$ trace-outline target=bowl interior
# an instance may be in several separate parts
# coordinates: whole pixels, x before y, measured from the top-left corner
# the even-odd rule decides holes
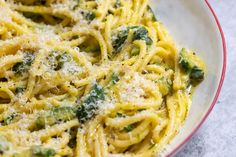
[[[167,28],[170,33],[173,37],[179,48],[186,47],[195,51],[205,61],[207,70],[206,77],[204,81],[198,87],[194,94],[193,98],[193,102],[187,119],[185,123],[180,132],[174,139],[166,148],[162,155],[166,156],[183,142],[194,130],[201,122],[207,113],[210,109],[220,83],[222,72],[224,55],[223,54],[223,45],[221,35],[218,27],[214,17],[207,4],[204,0],[199,1],[179,0],[174,0],[170,1],[164,0],[151,0],[151,6],[157,17]]]

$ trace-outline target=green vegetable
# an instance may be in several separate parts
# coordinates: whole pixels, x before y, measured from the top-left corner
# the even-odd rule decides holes
[[[63,68],[63,67],[66,62],[70,62],[72,59],[72,58],[68,53],[64,52],[63,54],[59,54],[58,52],[53,51],[49,56],[49,63],[52,69],[53,69],[57,71]]]
[[[35,146],[31,148],[32,152],[32,154],[36,157],[51,157],[55,156],[56,153],[54,149],[49,148],[45,148],[41,146]]]
[[[23,93],[25,89],[24,87],[16,87],[15,92],[16,94]]]
[[[99,109],[98,102],[98,101],[102,101],[105,100],[105,93],[103,88],[97,84],[95,84],[92,88],[89,94],[88,95],[87,99],[80,105],[77,111],[77,116],[79,120],[81,123],[85,123],[87,121],[91,119],[95,116],[98,109]]]
[[[19,119],[19,115],[17,113],[13,113],[9,115],[3,119],[3,125],[8,125],[18,120]]]
[[[142,26],[135,26],[130,28],[135,30],[134,31],[133,40],[143,40],[145,41],[147,45],[151,45],[153,43],[152,39],[148,36],[148,32],[146,28]]]
[[[31,65],[33,62],[35,57],[34,55],[30,53],[26,53],[24,56],[23,61],[15,64],[12,69],[16,74],[23,74],[23,73],[28,71],[29,70]]]
[[[114,4],[115,8],[118,8],[122,6],[121,3],[121,1],[120,0],[116,0],[115,5]]]
[[[66,121],[74,119],[76,116],[76,109],[72,107],[64,106],[62,107],[54,108],[49,112],[45,112],[47,113],[42,114],[37,118],[36,122],[36,126],[38,129],[45,128],[46,125],[48,125],[50,126],[55,124],[61,121]]]
[[[66,62],[70,62],[71,60],[71,56],[69,54],[65,53],[61,54],[63,55],[59,55],[56,57],[57,61],[57,68],[56,66],[55,70],[60,70]]]
[[[129,132],[133,130],[134,129],[134,125],[132,124],[129,125],[125,127],[124,126],[124,131]]]
[[[118,117],[125,117],[125,115],[121,113],[118,112],[116,115]]]
[[[189,73],[190,79],[193,82],[199,82],[203,80],[204,78],[204,65],[203,61],[192,52],[188,52],[187,50],[183,48],[180,53],[179,62],[179,63],[183,70],[187,73]]]
[[[190,75],[190,79],[196,81],[197,82],[201,82],[204,78],[204,71],[203,70],[198,68],[199,67],[194,67],[191,72]]]
[[[129,30],[127,29],[123,29],[125,30],[120,30],[117,34],[113,36],[112,45],[116,52],[120,51],[122,48],[122,47],[126,40],[128,36]]]
[[[153,43],[152,39],[148,36],[148,32],[146,28],[143,26],[131,26],[119,31],[115,34],[113,34],[112,41],[112,45],[115,51],[117,52],[121,50],[123,45],[125,42],[128,36],[130,30],[132,30],[134,31],[133,36],[133,41],[138,40],[143,40],[145,41],[147,45],[151,45]]]
[[[96,18],[96,16],[95,12],[89,11],[85,11],[87,12],[82,12],[82,14],[85,20],[86,20],[90,22]]]
[[[147,6],[148,13],[149,12],[150,12],[152,16],[152,21],[157,21],[154,11],[152,10],[150,6]]]
[[[170,79],[163,77],[161,77],[157,82],[159,88],[161,93],[162,93],[163,96],[168,94],[168,92],[169,94],[172,88],[173,83],[172,82]]]
[[[120,80],[118,74],[114,73],[113,72],[111,79],[112,84],[114,85]]]
[[[131,56],[135,56],[139,55],[140,51],[140,49],[136,47],[134,47],[131,51]]]

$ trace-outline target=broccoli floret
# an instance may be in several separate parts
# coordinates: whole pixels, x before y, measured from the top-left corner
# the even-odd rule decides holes
[[[8,116],[3,119],[3,125],[8,125],[18,120],[19,120],[19,115],[18,114],[14,112],[14,113],[9,114]]]
[[[135,56],[139,55],[140,51],[140,49],[136,47],[134,47],[131,51],[130,55],[133,56]]]
[[[84,123],[89,120],[93,118],[96,114],[97,110],[99,109],[98,102],[98,101],[102,101],[105,100],[105,93],[103,88],[97,84],[95,84],[92,88],[88,96],[85,100],[79,107],[77,111],[77,116],[80,122],[83,123]]]
[[[115,8],[118,8],[122,6],[121,3],[121,1],[120,0],[116,0],[115,5],[114,4]]]
[[[57,60],[57,66],[55,70],[57,70],[61,69],[66,62],[70,62],[71,60],[71,56],[69,54],[65,53],[64,53],[60,55],[59,54],[56,58]]]
[[[152,39],[148,36],[148,32],[146,28],[142,26],[134,26],[129,28],[134,30],[133,39],[134,40],[143,40],[145,41],[147,45],[151,45],[153,43]]]
[[[163,96],[167,95],[171,90],[172,88],[173,83],[172,82],[170,79],[163,77],[162,77],[157,81],[155,82],[157,83],[161,93],[162,93]]]
[[[63,68],[63,67],[66,62],[70,62],[72,59],[72,58],[69,54],[65,52],[61,54],[57,53],[59,52],[54,52],[55,51],[51,52],[51,53],[48,58],[50,66],[51,66],[51,68],[57,71]]]
[[[126,40],[128,36],[129,30],[127,29],[123,29],[125,30],[120,30],[117,34],[113,36],[112,45],[116,52],[120,51],[122,48],[122,47]]]
[[[50,112],[46,112],[46,113],[39,116],[36,121],[36,126],[38,129],[45,128],[46,125],[53,125],[61,121],[66,121],[74,119],[76,116],[76,109],[72,107],[69,107],[65,106],[63,107],[53,108]]]
[[[156,17],[153,10],[152,10],[150,6],[147,6],[147,11],[151,14],[152,18],[152,21],[157,21]]]
[[[111,83],[114,85],[120,80],[119,75],[115,73],[113,73],[111,79]]]
[[[82,14],[85,20],[87,20],[89,22],[93,21],[96,17],[96,16],[95,12],[89,11],[83,11]]]
[[[112,45],[115,51],[115,52],[119,52],[122,48],[122,47],[126,40],[128,36],[130,30],[131,30],[135,31],[133,33],[133,41],[138,40],[143,40],[145,41],[147,45],[151,45],[153,43],[152,39],[148,36],[148,32],[146,28],[142,26],[130,26],[132,27],[128,27],[119,31],[115,34],[113,36],[112,41]]]
[[[38,157],[51,157],[55,156],[56,153],[54,149],[50,148],[45,148],[41,146],[35,146],[31,148],[31,149],[33,156]]]
[[[194,67],[191,72],[190,75],[190,79],[196,81],[197,82],[201,82],[204,78],[204,71],[203,70],[198,68],[199,67]]]
[[[25,89],[24,87],[16,87],[15,92],[17,94],[23,93]]]
[[[28,71],[34,60],[35,56],[31,53],[26,53],[24,56],[23,61],[15,64],[12,69],[16,74],[23,74],[23,73]]]
[[[203,61],[192,52],[187,51],[184,47],[180,52],[179,63],[183,70],[187,73],[189,73],[190,79],[193,82],[199,82],[203,80],[204,78],[204,65]]]

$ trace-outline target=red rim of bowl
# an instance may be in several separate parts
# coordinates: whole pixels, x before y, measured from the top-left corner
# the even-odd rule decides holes
[[[167,157],[171,157],[172,156],[183,146],[187,143],[196,132],[201,126],[204,122],[212,110],[216,103],[222,87],[224,81],[226,69],[226,43],[222,27],[221,26],[217,16],[213,9],[208,1],[209,0],[205,0],[206,3],[208,7],[212,13],[215,19],[215,21],[217,25],[221,35],[223,47],[223,66],[221,76],[220,82],[218,86],[216,94],[212,102],[210,107],[207,112],[204,116],[200,123],[197,125],[191,133],[191,134],[187,136],[187,138],[183,141],[172,151],[167,155]]]

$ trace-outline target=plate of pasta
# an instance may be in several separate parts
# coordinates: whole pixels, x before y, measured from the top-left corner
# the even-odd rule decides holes
[[[216,101],[223,83],[226,63],[226,54],[224,37],[218,21],[213,11],[207,1],[188,1],[176,0],[172,1],[158,0],[0,0],[0,156],[9,157],[132,157],[172,156],[193,134],[201,125],[213,107]]]

